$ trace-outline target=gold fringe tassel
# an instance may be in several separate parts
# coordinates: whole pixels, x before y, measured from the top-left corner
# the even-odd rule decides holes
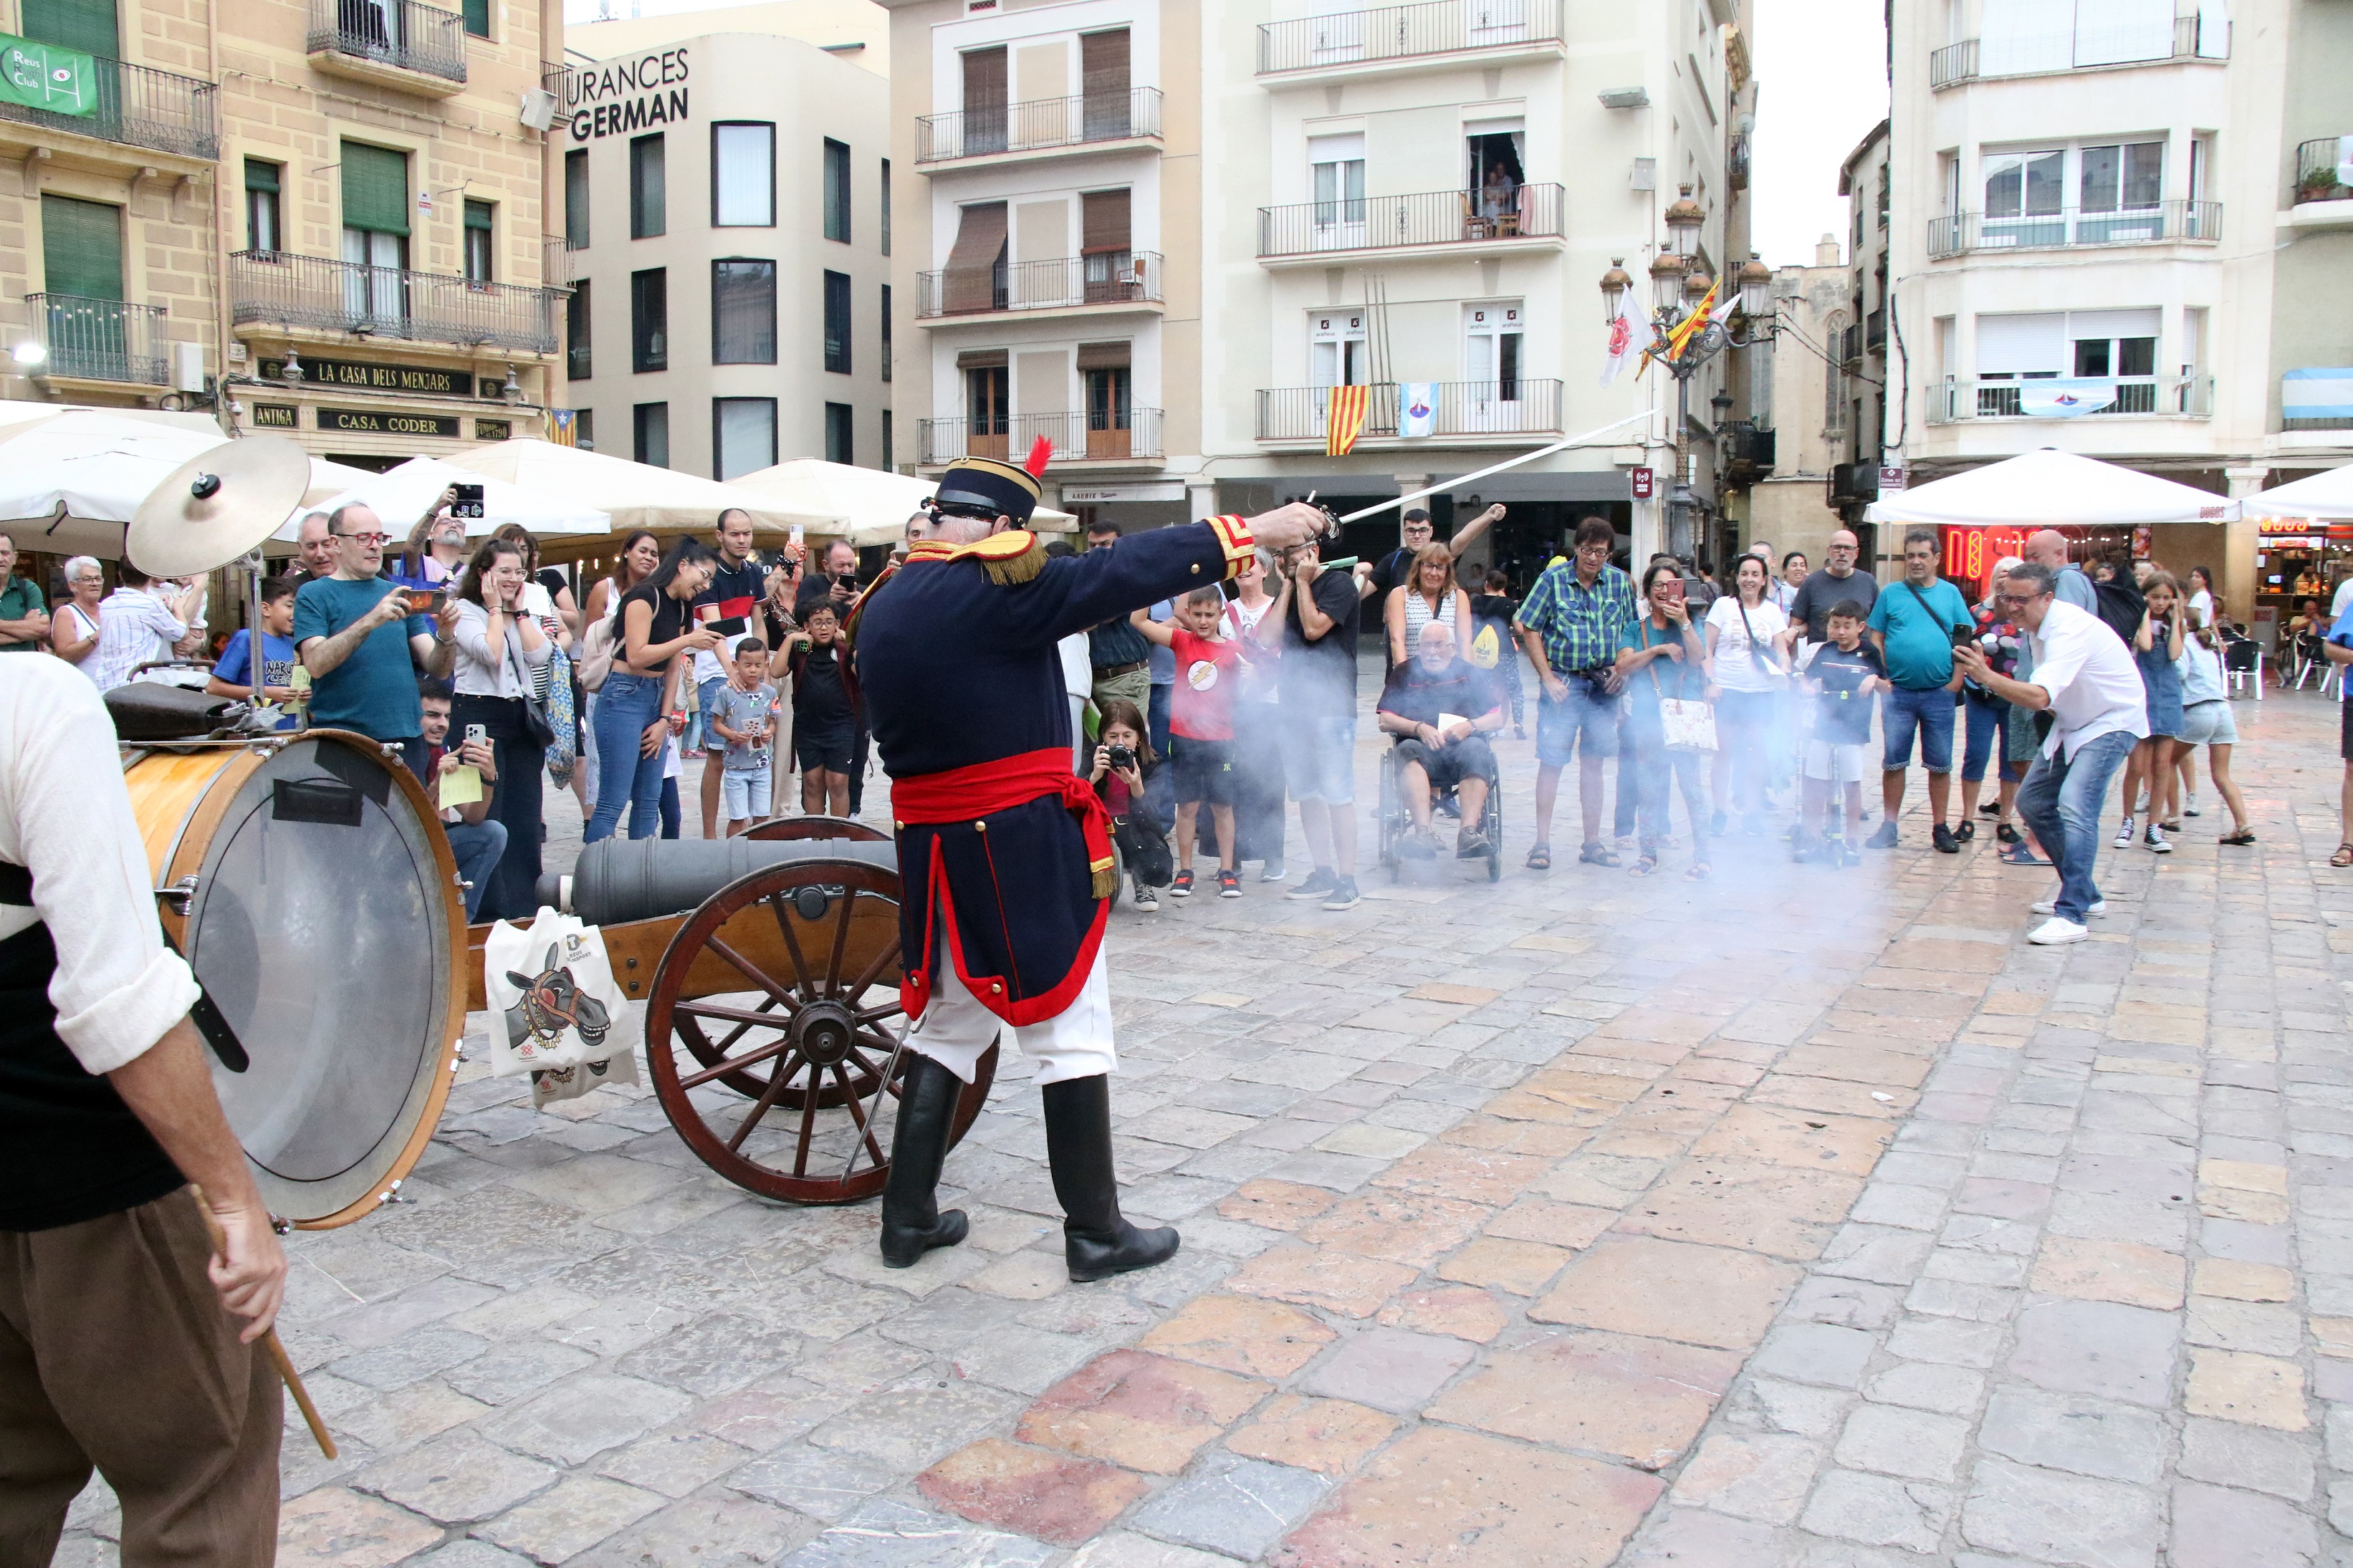
[[[1033,542],[1029,548],[1005,560],[984,560],[985,566],[993,582],[1001,587],[1029,583],[1039,574],[1048,558],[1042,544]]]
[[[1100,900],[1113,897],[1118,887],[1118,873],[1115,862],[1107,862],[1092,869],[1092,894],[1094,899]]]

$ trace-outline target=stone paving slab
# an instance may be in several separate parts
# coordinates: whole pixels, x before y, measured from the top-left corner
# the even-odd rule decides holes
[[[901,1274],[873,1266],[873,1206],[804,1210],[748,1197],[703,1172],[644,1092],[608,1088],[545,1113],[470,1062],[405,1204],[345,1230],[297,1237],[284,1335],[345,1448],[331,1464],[289,1430],[280,1562],[392,1568],[702,1563],[1380,1567],[1623,1563],[1701,1568],[2353,1563],[2353,1070],[2344,1054],[2353,879],[2324,866],[2336,837],[2334,706],[2290,694],[2238,707],[2259,845],[2222,850],[2218,801],[2159,857],[2103,853],[2110,911],[2078,947],[2031,949],[2024,904],[2048,883],[1993,859],[1990,833],[1957,858],[1929,854],[1917,811],[1902,819],[1907,846],[1849,871],[1789,867],[1768,840],[1725,839],[1708,885],[1574,866],[1489,883],[1450,864],[1333,917],[1266,889],[1113,916],[1117,1148],[1130,1213],[1182,1223],[1187,1248],[1166,1268],[1085,1287],[1067,1281],[1027,1065],[1012,1060],[944,1178],[974,1219],[968,1242]],[[112,1500],[97,1482],[75,1506],[60,1563],[111,1561]],[[1530,756],[1504,742],[1507,810],[1525,844]]]

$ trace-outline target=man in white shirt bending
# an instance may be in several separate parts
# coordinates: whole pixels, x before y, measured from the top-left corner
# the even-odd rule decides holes
[[[2137,742],[2147,734],[2147,695],[2130,651],[2097,616],[2055,598],[2053,572],[2045,564],[2031,562],[2017,565],[1994,585],[1999,610],[2029,632],[2033,660],[2031,683],[1994,675],[1975,643],[1957,647],[1954,657],[1968,676],[2009,702],[2053,716],[2050,732],[2017,797],[2019,814],[2052,857],[2062,881],[2056,897],[2031,906],[2051,918],[2029,936],[2038,945],[2084,941],[2088,916],[2105,912],[2093,876],[2099,838],[2099,812],[2108,784]]]

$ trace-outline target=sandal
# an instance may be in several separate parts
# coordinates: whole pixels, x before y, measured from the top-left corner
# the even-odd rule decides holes
[[[1548,846],[1540,844],[1532,847],[1525,863],[1526,868],[1533,870],[1548,870],[1552,864]]]
[[[2015,845],[2022,843],[2022,837],[2014,826],[2008,823],[2000,823],[1996,829],[1996,837],[1999,841],[2006,845]]]
[[[2160,830],[2168,834],[2179,834],[2181,830],[2180,821],[2178,819],[2164,821],[2158,824]]]
[[[2007,865],[2045,867],[2051,865],[2050,861],[2035,855],[2029,846],[2021,842],[2000,852],[2000,859]]]
[[[1580,848],[1579,858],[1580,863],[1615,868],[1623,863],[1616,852],[1606,845],[1597,841],[1585,845]]]
[[[1655,874],[1659,868],[1659,858],[1656,854],[1645,853],[1639,857],[1633,867],[1630,868],[1630,875],[1637,877],[1648,877]]]
[[[2330,858],[2329,864],[2333,867],[2339,868],[2353,867],[2353,842],[2340,844]]]
[[[2256,841],[2254,833],[2251,827],[2242,826],[2232,833],[2221,837],[2217,841],[2222,845],[2240,847],[2252,845]]]
[[[1708,880],[1711,875],[1711,867],[1707,861],[1696,861],[1684,873],[1684,880],[1697,882]]]

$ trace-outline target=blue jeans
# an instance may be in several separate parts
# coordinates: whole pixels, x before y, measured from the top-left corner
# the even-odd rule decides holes
[[[2061,879],[2056,915],[2080,924],[2100,895],[2093,877],[2099,843],[2100,810],[2108,785],[2131,752],[2137,739],[2127,732],[2116,731],[2080,744],[2072,759],[2054,754],[2037,758],[2017,795],[2018,814],[2051,857]]]
[[[1989,763],[1998,764],[2000,777],[2006,780],[2019,776],[2014,765],[2002,756],[2005,723],[2010,706],[2007,701],[1964,687],[1964,709],[1966,722],[1966,743],[1961,775],[1965,783],[1978,784],[1985,778]],[[1964,799],[1964,816],[1970,801]]]
[[[643,731],[659,717],[664,681],[615,668],[599,690],[595,721],[600,765],[596,809],[584,831],[584,844],[592,844],[615,836],[625,804],[629,811],[628,837],[633,840],[654,837],[663,779],[663,763],[659,748],[652,757],[639,756]]]
[[[480,824],[451,823],[443,825],[461,879],[467,884],[462,893],[467,922],[473,923],[508,844],[508,829],[502,822],[489,817]]]

